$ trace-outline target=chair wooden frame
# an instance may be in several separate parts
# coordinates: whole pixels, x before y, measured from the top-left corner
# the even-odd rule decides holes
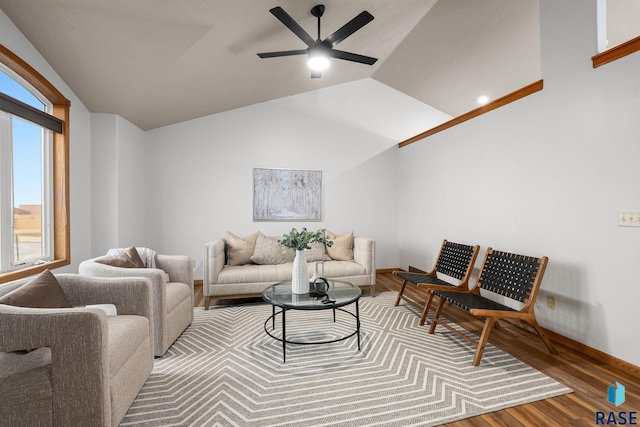
[[[399,271],[392,272],[404,280],[394,305],[398,306],[402,299],[423,312],[419,321],[419,325],[424,325],[433,299],[433,294],[428,291],[435,290],[458,292],[468,292],[468,283],[479,252],[479,245],[472,246],[459,243],[450,242],[444,239],[433,269],[427,273],[418,273]],[[415,285],[419,288],[427,291],[429,296],[423,305],[405,295],[404,292],[408,283]],[[438,273],[445,274],[461,281],[455,285],[439,278]]]
[[[479,365],[490,334],[499,319],[517,319],[528,324],[534,328],[551,354],[557,354],[557,350],[536,321],[534,307],[537,296],[548,261],[547,257],[537,258],[497,251],[488,248],[475,286],[470,291],[457,293],[434,290],[429,292],[440,298],[440,302],[429,330],[430,335],[434,333],[436,326],[440,324],[476,346],[476,352],[473,361],[473,367]],[[443,309],[448,302],[456,307],[466,311],[475,316],[486,319],[478,342],[474,340],[440,319]],[[519,311],[480,295],[480,289],[487,290],[524,304]]]

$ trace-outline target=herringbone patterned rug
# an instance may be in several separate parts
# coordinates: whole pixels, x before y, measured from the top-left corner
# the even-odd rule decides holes
[[[471,367],[475,347],[441,327],[432,335],[428,335],[428,326],[418,327],[418,314],[406,306],[393,307],[396,292],[387,292],[373,298],[363,297],[360,302],[362,341],[358,352],[356,336],[336,343],[320,345],[287,345],[287,363],[282,363],[282,344],[266,334],[262,326],[271,313],[271,306],[266,304],[250,304],[205,310],[196,308],[194,321],[163,358],[156,359],[154,370],[121,425],[172,426],[420,426],[436,425],[567,393],[571,390],[493,346],[488,344],[480,367]],[[287,337],[300,339],[326,339],[355,330],[355,318],[339,312],[334,324],[330,310],[317,311],[288,311],[287,316]],[[282,325],[276,322],[276,334]]]

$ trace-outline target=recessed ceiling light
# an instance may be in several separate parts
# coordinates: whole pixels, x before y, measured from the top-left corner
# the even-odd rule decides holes
[[[490,97],[486,95],[481,95],[476,98],[478,103],[481,104],[486,104],[490,99]]]

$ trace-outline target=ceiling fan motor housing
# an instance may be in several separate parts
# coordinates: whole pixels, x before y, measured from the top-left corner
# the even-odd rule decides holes
[[[325,6],[320,4],[315,6],[311,9],[311,14],[315,17],[319,18],[324,15],[323,14],[325,9]]]

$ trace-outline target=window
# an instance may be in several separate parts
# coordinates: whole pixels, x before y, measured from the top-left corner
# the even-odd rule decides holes
[[[0,265],[0,283],[34,274],[47,268],[53,269],[69,263],[68,164],[68,122],[69,103],[55,88],[38,73],[0,44]]]
[[[42,102],[24,87],[25,83],[19,83],[17,78],[10,77],[11,71],[0,65],[0,92],[12,98],[2,98],[5,104],[0,104],[0,158],[4,160],[0,165],[0,176],[3,183],[0,195],[2,209],[0,227],[1,244],[0,249],[0,271],[12,270],[52,259],[51,241],[52,242],[50,201],[53,189],[50,175],[52,162],[51,152],[52,138],[52,130],[4,110],[11,110],[22,106],[15,101],[21,101],[39,111],[46,112],[53,110],[49,102]]]

